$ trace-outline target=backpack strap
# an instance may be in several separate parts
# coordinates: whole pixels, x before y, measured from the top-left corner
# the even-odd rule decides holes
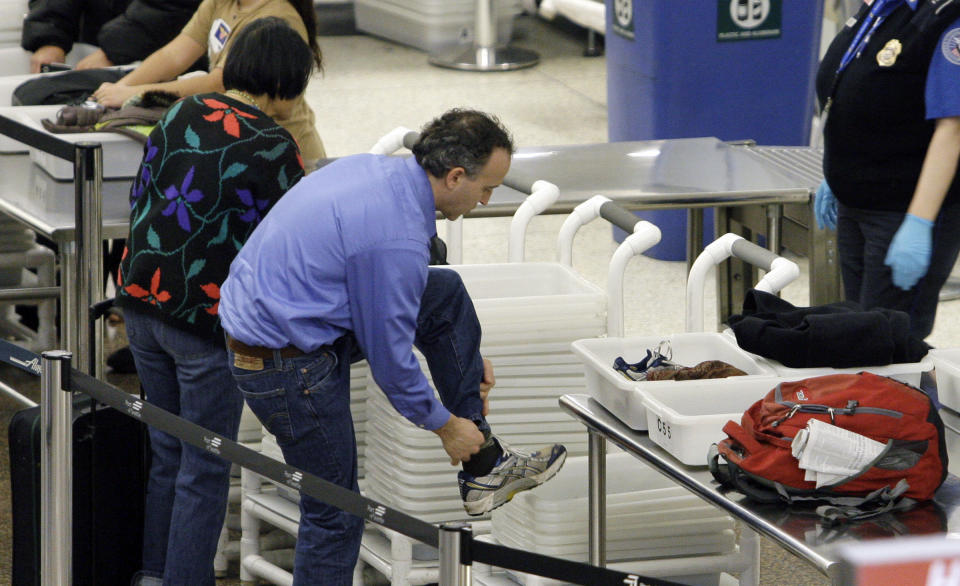
[[[817,507],[817,514],[830,524],[834,524],[852,521],[857,521],[877,516],[894,511],[905,510],[913,507],[916,501],[909,498],[902,498],[903,494],[909,490],[909,486],[905,479],[901,479],[892,489],[888,486],[876,490],[864,497],[832,497],[828,499],[832,504]]]

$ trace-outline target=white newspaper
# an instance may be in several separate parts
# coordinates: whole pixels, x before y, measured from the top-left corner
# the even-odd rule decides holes
[[[800,468],[805,470],[805,479],[816,483],[817,488],[833,483],[843,478],[858,474],[880,455],[886,446],[882,443],[875,441],[867,437],[816,419],[810,419],[805,429],[799,431],[791,444],[792,454],[798,459]]]

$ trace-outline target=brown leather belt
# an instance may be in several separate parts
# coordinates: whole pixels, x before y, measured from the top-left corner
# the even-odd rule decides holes
[[[259,346],[253,346],[246,344],[227,335],[226,338],[227,342],[227,346],[237,354],[255,357],[263,359],[274,359],[274,353],[278,350]],[[294,345],[289,345],[280,349],[279,350],[281,358],[290,358],[300,356],[306,354]]]

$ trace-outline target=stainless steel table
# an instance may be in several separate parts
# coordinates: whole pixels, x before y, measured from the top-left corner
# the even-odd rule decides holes
[[[590,539],[591,557],[594,563],[603,563],[603,537],[602,523],[605,501],[602,478],[603,441],[609,440],[710,503],[721,508],[744,523],[749,528],[766,536],[809,563],[836,582],[840,571],[839,561],[834,548],[838,543],[912,535],[954,533],[960,531],[960,478],[951,474],[936,494],[934,501],[922,504],[911,510],[834,528],[825,527],[814,514],[804,514],[803,509],[788,509],[780,505],[762,505],[749,501],[740,493],[721,490],[705,466],[697,467],[683,465],[652,441],[646,432],[632,430],[587,395],[566,395],[560,398],[560,406],[586,426],[590,434],[590,502],[591,516]]]
[[[510,175],[550,181],[560,187],[560,200],[548,211],[565,214],[579,203],[598,193],[609,197],[627,209],[688,208],[795,203],[808,203],[812,189],[808,179],[784,166],[775,164],[757,155],[750,149],[723,142],[713,137],[642,141],[520,148],[513,158]],[[501,188],[495,191],[490,203],[473,211],[470,216],[506,215],[507,209],[514,209],[524,197],[514,190]]]
[[[764,147],[726,143],[711,137],[526,148],[515,153],[510,174],[512,178],[544,179],[558,185],[561,198],[546,213],[566,213],[595,194],[603,194],[629,210],[679,208],[688,209],[687,260],[691,263],[702,249],[702,216],[704,207],[716,207],[715,226],[718,235],[732,231],[754,241],[764,234],[768,248],[779,253],[781,244],[810,258],[810,304],[815,305],[839,300],[840,285],[833,232],[811,229],[811,196],[821,181],[820,150],[803,147]],[[754,268],[733,259],[719,272],[719,320],[740,309],[746,291],[757,281]],[[521,193],[504,186],[496,190],[489,205],[475,209],[469,217],[510,215],[525,197]]]

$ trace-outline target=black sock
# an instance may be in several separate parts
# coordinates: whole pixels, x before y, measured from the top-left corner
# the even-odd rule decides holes
[[[462,463],[463,470],[467,473],[475,477],[483,476],[489,473],[493,468],[503,451],[499,443],[490,433],[489,430],[484,432],[486,441],[481,447],[478,453],[471,456],[470,460]]]

